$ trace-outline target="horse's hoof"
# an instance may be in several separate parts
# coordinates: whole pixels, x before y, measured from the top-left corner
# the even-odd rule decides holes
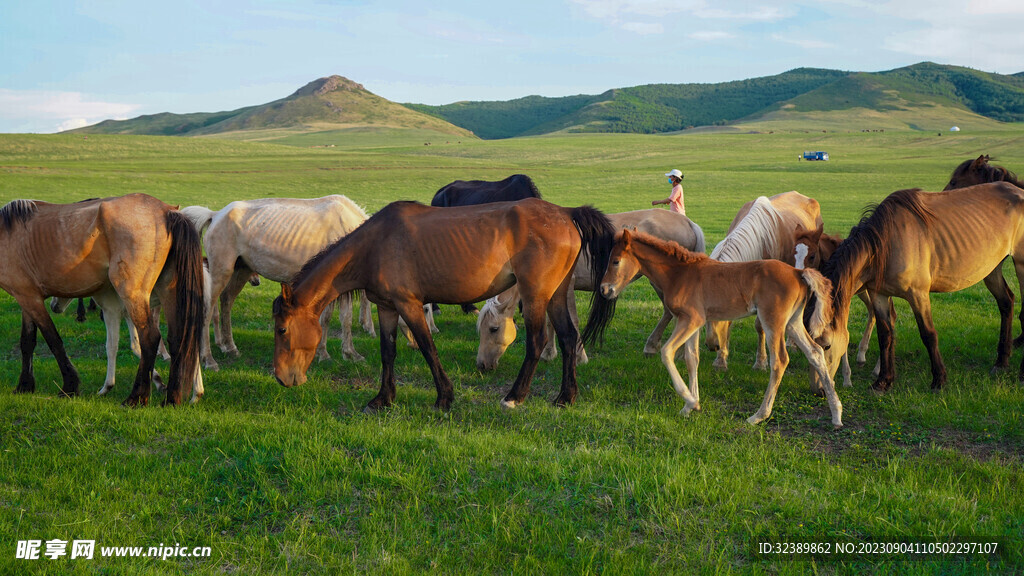
[[[562,396],[554,398],[553,404],[555,407],[562,408],[567,408],[574,403],[574,398],[566,398]]]
[[[218,363],[212,359],[207,361],[203,361],[203,368],[206,370],[217,372],[220,368]]]
[[[512,410],[516,408],[519,403],[513,400],[502,399],[500,403],[501,407],[505,409]]]
[[[833,431],[835,431],[839,430],[843,428],[843,424],[841,423],[835,424],[834,422],[833,427]]]
[[[645,348],[642,353],[646,357],[651,357],[656,356],[658,355],[660,351],[658,350],[654,350],[647,348]]]
[[[379,405],[375,405],[371,403],[371,404],[366,405],[362,411],[364,414],[371,415],[376,414],[379,412],[383,411],[386,407]]]
[[[727,361],[716,359],[713,363],[714,368],[720,371],[728,371],[728,366]]]
[[[755,362],[752,367],[755,370],[763,371],[767,371],[769,368],[767,362]]]
[[[746,419],[746,420],[748,424],[756,426],[766,419],[765,418],[761,418],[757,415],[756,414]]]
[[[113,387],[104,386],[97,392],[97,396],[103,396],[107,394],[112,388]]]
[[[122,405],[129,408],[138,408],[145,407],[148,403],[148,398],[138,397],[133,397],[131,396],[125,400]]]
[[[343,358],[348,361],[353,362],[365,362],[365,358],[361,355],[355,352],[350,353],[343,353]]]

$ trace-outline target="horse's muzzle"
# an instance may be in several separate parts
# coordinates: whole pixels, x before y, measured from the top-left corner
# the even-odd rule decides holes
[[[600,287],[600,292],[602,297],[609,300],[615,299],[618,295],[617,291],[614,285],[608,284],[602,284]]]

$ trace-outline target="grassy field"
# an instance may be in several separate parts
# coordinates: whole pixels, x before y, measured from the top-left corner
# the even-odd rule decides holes
[[[0,300],[0,573],[107,574],[138,573],[395,573],[934,574],[1015,573],[1024,569],[1023,393],[1014,373],[990,376],[999,324],[995,304],[983,286],[932,299],[949,378],[946,390],[931,393],[928,362],[908,307],[898,302],[897,383],[884,397],[870,393],[870,366],[854,369],[854,388],[840,389],[846,428],[832,432],[825,402],[808,393],[806,361],[795,352],[770,421],[754,428],[744,421],[760,404],[768,375],[752,370],[754,337],[749,319],[735,328],[730,371],[716,372],[705,350],[700,368],[703,412],[685,418],[661,361],[639,354],[661,308],[651,288],[642,281],[627,289],[605,342],[579,370],[580,397],[569,410],[550,406],[559,386],[560,363],[541,363],[527,404],[510,413],[497,405],[523,360],[522,334],[494,374],[476,372],[474,319],[448,307],[440,318],[437,345],[457,397],[450,415],[433,412],[434,388],[421,355],[399,343],[397,404],[387,413],[366,417],[360,411],[379,385],[378,341],[357,331],[356,345],[367,363],[333,360],[313,365],[306,385],[282,389],[271,376],[270,303],[279,286],[269,282],[244,290],[235,309],[235,337],[243,356],[219,359],[223,370],[206,374],[207,395],[199,405],[177,409],[122,409],[137,364],[123,336],[116,390],[96,398],[104,374],[103,325],[96,315],[79,325],[67,314],[56,320],[83,379],[83,397],[58,400],[59,372],[42,340],[36,356],[37,393],[17,396],[19,310],[9,295]],[[590,203],[608,212],[645,208],[668,193],[665,171],[682,169],[688,214],[705,229],[709,246],[720,240],[742,202],[793,189],[820,200],[827,232],[846,234],[865,206],[902,187],[942,188],[958,162],[985,152],[1012,169],[1024,170],[1024,128],[984,133],[833,133],[561,136],[497,141],[425,142],[422,134],[386,138],[349,133],[294,140],[291,146],[207,139],[0,135],[0,204],[19,197],[66,202],[143,191],[175,204],[220,207],[236,199],[346,194],[372,212],[397,198],[428,201],[440,186],[455,179],[497,179],[519,172],[532,175],[546,199],[565,206]],[[838,554],[837,545],[917,544],[997,541],[997,553],[972,555]],[[18,540],[96,540],[94,559],[59,559],[16,560]],[[102,558],[100,548],[117,546],[209,547],[209,558]],[[761,554],[762,543],[830,543],[831,555]],[[830,162],[797,162],[802,150],[827,150]],[[858,335],[867,316],[856,303],[850,331]]]

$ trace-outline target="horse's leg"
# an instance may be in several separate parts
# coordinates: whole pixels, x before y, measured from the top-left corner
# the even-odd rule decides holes
[[[233,338],[231,315],[233,304],[253,273],[246,267],[240,267],[232,272],[226,285],[219,295],[220,307],[220,324],[221,340],[219,346],[223,354],[234,357],[239,357],[240,353]]]
[[[575,301],[572,297],[575,279],[574,274],[570,272],[556,291],[547,304],[547,315],[554,327],[563,356],[563,369],[561,386],[559,394],[553,402],[555,406],[564,407],[573,404],[578,392],[576,374],[576,365],[581,363],[577,356],[582,347],[577,325],[578,319],[574,317]]]
[[[541,354],[541,359],[545,361],[549,361],[558,357],[558,349],[557,334],[550,317],[546,317],[545,323],[546,343],[544,349]]]
[[[698,381],[699,353],[699,327],[690,338],[685,342],[683,350],[684,360],[686,364],[690,381],[689,388],[698,405],[698,411],[700,401]]]
[[[544,329],[545,315],[545,307],[543,303],[536,300],[544,300],[535,294],[526,294],[521,291],[523,308],[522,312],[526,331],[526,349],[523,363],[511,388],[501,402],[502,406],[506,408],[514,408],[523,402],[529,393],[531,381],[545,344],[546,334]],[[575,362],[575,350],[569,352],[563,348],[563,368],[567,361]],[[564,397],[566,384],[563,373],[562,391],[558,398]],[[573,381],[571,398],[575,396],[575,382]],[[573,364],[573,375],[576,368]]]
[[[113,304],[105,300],[101,301],[103,314],[102,315],[106,330],[106,343],[107,365],[106,378],[102,388],[98,391],[97,395],[105,395],[114,387],[116,376],[116,361],[119,345],[120,328],[122,312],[121,302],[115,296]]]
[[[570,285],[567,296],[568,308],[574,328],[576,328],[578,334],[579,321],[578,316],[576,303],[575,290]],[[576,364],[581,365],[587,364],[589,360],[581,338],[578,338]]]
[[[396,302],[400,313],[405,319],[431,372],[437,393],[437,397],[434,407],[445,412],[450,411],[454,396],[452,384],[442,368],[436,348],[427,325],[422,302]]]
[[[62,340],[50,316],[47,312],[42,298],[37,297],[26,301],[19,301],[23,311],[23,317],[26,313],[31,322],[42,334],[57,362],[62,375],[62,383],[61,395],[68,397],[77,395],[80,387],[80,377],[68,357]],[[23,366],[22,377],[24,374],[25,345],[30,344],[33,351],[35,346],[35,335],[26,342],[26,326],[23,318],[22,342]],[[19,389],[23,385],[19,381]]]
[[[340,296],[338,300],[339,308],[339,317],[342,327],[342,354],[344,359],[354,362],[360,362],[365,361],[364,357],[359,354],[354,347],[352,329],[354,297],[352,292]]]
[[[915,315],[922,340],[930,356],[933,377],[931,387],[934,391],[940,389],[946,383],[947,373],[938,346],[938,336],[933,324],[930,303],[930,297],[928,292],[910,292],[907,299]]]
[[[340,304],[343,297],[348,295],[341,295],[338,299],[330,301],[321,314],[319,319],[322,335],[317,347],[315,358],[319,361],[329,360],[331,357],[328,352],[326,346],[328,338],[330,319],[334,312],[336,307]]]
[[[427,324],[429,329],[432,334],[436,334],[440,332],[434,321],[434,316],[433,307],[429,304],[425,304],[423,308]]]
[[[643,351],[644,356],[652,356],[657,355],[661,345],[661,338],[666,328],[673,317],[667,307],[663,303],[663,311],[662,316],[646,341]]]
[[[732,322],[711,322],[708,336],[707,343],[711,345],[712,340],[717,343],[717,348],[712,348],[718,351],[713,366],[718,369],[724,371],[728,369],[729,341],[729,336],[731,329]],[[710,336],[713,332],[714,337]]]
[[[834,382],[828,375],[827,363],[822,348],[810,338],[803,323],[802,309],[792,316],[787,327],[787,333],[791,339],[807,358],[812,370],[817,373],[818,381],[823,383],[823,392],[831,411],[833,427],[838,428],[842,427],[842,405],[835,390]],[[847,371],[849,368],[848,357],[844,355],[843,359]]]
[[[210,255],[209,264],[209,271],[210,299],[207,304],[204,325],[201,335],[201,360],[204,368],[215,371],[219,370],[219,365],[213,357],[209,333],[214,314],[213,313],[214,303],[219,301],[234,272],[232,259],[232,267],[225,269],[215,265],[214,257],[207,246],[207,251]],[[220,313],[222,318],[225,314],[230,314],[230,310],[225,310],[222,302]]]
[[[1012,259],[1019,286],[1022,302],[1022,308],[1019,316],[1019,320],[1021,325],[1022,333],[1014,339],[1014,346],[1018,347],[1024,345],[1024,258],[1014,257]]]
[[[892,315],[890,315],[891,299],[887,297],[874,294],[872,298],[872,304],[877,325],[877,335],[879,347],[878,373],[872,387],[875,391],[882,392],[887,391],[891,386],[895,378],[894,328]]]
[[[768,370],[768,365],[766,347],[766,342],[763,328],[759,318],[755,318],[755,329],[758,336],[758,342],[755,362],[753,365],[753,369],[758,370]]]
[[[996,300],[1000,316],[1000,330],[997,348],[997,358],[992,373],[1010,368],[1009,362],[1012,351],[1012,318],[1014,302],[1014,296],[1003,276],[1001,262],[984,280],[986,286]]]
[[[128,406],[144,406],[148,404],[151,390],[151,383],[157,350],[161,336],[157,324],[157,318],[149,306],[147,297],[146,302],[138,302],[130,300],[123,300],[129,318],[136,326],[139,332],[141,354],[139,366],[130,395],[124,400],[123,405]],[[172,309],[168,306],[169,315]]]
[[[770,417],[779,386],[789,362],[789,357],[785,342],[785,320],[769,317],[766,313],[762,321],[762,325],[765,330],[768,349],[770,357],[770,374],[768,386],[762,404],[757,412],[746,420],[753,425],[760,423]],[[762,316],[763,311],[759,311],[758,316]]]
[[[22,316],[22,323],[20,343],[20,347],[22,358],[22,369],[19,378],[19,382],[15,389],[15,393],[30,393],[35,391],[35,381],[33,365],[33,358],[34,352],[37,342],[37,332],[36,325],[27,314],[23,311]]]
[[[863,291],[857,294],[866,307],[868,316],[866,326],[858,346],[856,361],[859,366],[866,363],[866,354],[870,346],[870,340],[875,324],[875,317],[870,297],[867,292]]]
[[[364,413],[372,413],[392,405],[395,395],[394,363],[396,356],[396,339],[399,315],[395,309],[381,305],[377,305],[380,339],[381,363],[382,367],[381,376],[381,386],[377,396],[370,401],[363,410]]]
[[[372,315],[371,304],[366,294],[366,290],[359,290],[360,298],[360,311],[359,318],[362,329],[371,336],[376,336]],[[432,311],[428,317],[428,321],[431,327],[432,332],[436,333],[437,329],[433,322],[433,315]]]
[[[676,323],[672,333],[661,348],[661,359],[669,374],[674,390],[686,401],[681,413],[687,415],[693,410],[700,410],[699,400],[687,386],[681,376],[675,363],[676,352],[682,345],[687,344],[687,349],[684,354],[688,370],[692,376],[696,371],[696,366],[690,366],[691,355],[688,344],[689,340],[696,338],[700,327],[704,322],[703,318],[692,314],[676,316]]]

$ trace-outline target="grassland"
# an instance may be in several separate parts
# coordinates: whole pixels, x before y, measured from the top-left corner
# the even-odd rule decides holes
[[[95,397],[104,374],[103,329],[98,317],[77,325],[68,314],[56,320],[83,379],[83,397],[58,400],[59,371],[45,346],[36,351],[37,393],[17,396],[19,312],[11,298],[0,299],[0,573],[229,573],[396,573],[935,574],[1014,573],[1024,569],[1023,391],[1014,374],[990,375],[998,324],[995,305],[983,287],[933,298],[936,324],[950,375],[945,391],[930,392],[928,363],[909,310],[899,302],[897,330],[898,384],[881,398],[868,391],[869,367],[854,369],[855,387],[841,390],[846,428],[831,432],[826,404],[807,392],[806,361],[794,354],[770,421],[754,428],[744,422],[759,404],[768,377],[752,369],[754,334],[749,320],[736,327],[730,371],[716,372],[706,351],[701,364],[702,413],[684,418],[661,362],[638,354],[661,309],[652,290],[640,281],[627,290],[604,346],[590,351],[592,362],[579,368],[580,398],[569,410],[551,407],[560,379],[559,363],[541,364],[528,403],[511,413],[497,407],[523,356],[521,338],[493,374],[476,372],[474,319],[449,309],[439,319],[437,346],[457,394],[451,414],[436,414],[430,376],[418,352],[399,348],[397,405],[385,414],[365,417],[359,410],[375,394],[380,363],[376,340],[361,334],[356,340],[364,365],[334,360],[314,365],[305,386],[284,390],[271,377],[270,301],[279,288],[269,282],[241,294],[234,323],[241,359],[221,357],[222,371],[206,374],[207,397],[195,407],[122,409],[137,363],[122,341],[117,388],[107,397]],[[302,146],[336,143],[331,149],[219,140],[113,136],[0,136],[0,202],[23,197],[65,202],[142,191],[176,204],[218,207],[240,198],[347,195],[373,212],[396,198],[427,201],[440,186],[457,178],[497,179],[519,171],[533,176],[547,200],[566,205],[591,203],[608,212],[645,208],[668,191],[662,174],[672,167],[684,170],[687,209],[714,245],[743,201],[792,189],[819,199],[828,232],[846,233],[865,205],[905,186],[941,189],[955,164],[985,152],[1011,168],[1024,170],[1024,129],[937,136],[935,132],[723,134],[660,136],[586,135],[424,144],[421,134],[385,138],[338,132],[338,142],[295,141]],[[954,557],[901,555],[788,557],[758,554],[760,542],[916,543],[999,542],[998,553]],[[97,559],[15,560],[17,541],[96,539]],[[99,558],[99,547],[175,545],[211,547],[209,559]],[[797,162],[797,154],[809,149],[830,151],[830,162]],[[866,316],[859,306],[852,314],[851,332],[859,332]]]

